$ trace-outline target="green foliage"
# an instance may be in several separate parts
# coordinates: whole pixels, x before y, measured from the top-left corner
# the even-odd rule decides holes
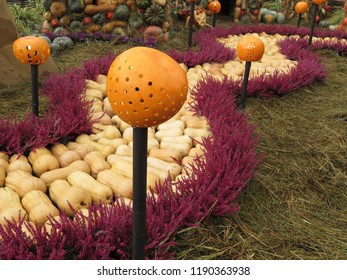
[[[35,28],[35,24],[42,24],[42,17],[44,12],[44,8],[40,0],[28,0],[24,7],[14,3],[8,3],[9,9],[13,17],[19,33],[22,36],[28,35],[32,33]]]

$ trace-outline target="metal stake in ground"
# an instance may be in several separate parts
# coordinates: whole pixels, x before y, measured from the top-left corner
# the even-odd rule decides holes
[[[32,112],[36,115],[40,114],[39,113],[39,107],[38,88],[38,65],[31,65],[31,69],[32,85]]]
[[[111,106],[117,115],[125,122],[133,126],[133,184],[132,247],[132,259],[136,260],[145,259],[146,233],[147,167],[147,147],[148,127],[156,126],[166,121],[174,116],[181,108],[186,100],[188,89],[188,81],[185,72],[178,63],[169,56],[162,52],[153,48],[141,47],[134,47],[123,52],[113,61],[107,75],[106,89],[108,98]]]
[[[31,65],[32,89],[32,110],[33,114],[38,115],[39,111],[38,84],[38,65],[44,63],[48,58],[50,54],[50,47],[46,40],[42,38],[37,37],[33,36],[25,36],[17,39],[13,44],[13,52],[17,59],[22,63]]]
[[[323,4],[328,0],[313,0],[314,6],[311,22],[311,25],[309,39],[308,44],[311,45],[312,43],[312,41],[314,30],[316,19],[316,18],[318,11],[319,5]]]
[[[297,23],[297,27],[300,27],[300,25],[302,18],[302,14],[306,12],[307,12],[308,8],[308,4],[309,3],[301,1],[303,2],[298,2],[295,6],[295,11],[298,15]]]
[[[133,238],[132,255],[134,260],[141,260],[145,259],[146,230],[146,199],[147,167],[147,148],[148,144],[147,140],[148,134],[148,128],[144,128],[134,127],[133,130],[133,212],[132,216],[133,222],[132,226],[133,232]]]
[[[244,77],[239,107],[242,111],[245,107],[247,92],[247,88],[249,77],[251,66],[251,62],[258,61],[262,58],[265,48],[264,43],[259,38],[252,36],[245,36],[238,42],[237,49],[237,53],[240,59],[241,60],[246,62],[245,67]]]
[[[189,0],[191,6],[189,20],[189,28],[188,43],[188,47],[191,48],[192,46],[192,40],[193,28],[194,18],[195,2],[196,2],[195,0],[191,0],[190,2]]]

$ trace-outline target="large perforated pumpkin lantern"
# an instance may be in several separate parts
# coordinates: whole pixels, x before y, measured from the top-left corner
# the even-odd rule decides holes
[[[262,57],[264,53],[265,47],[263,42],[259,38],[251,36],[248,36],[241,38],[237,45],[237,53],[239,58],[244,61],[249,62],[259,61]]]
[[[221,8],[221,6],[220,2],[215,0],[215,1],[210,2],[208,5],[208,9],[211,13],[215,14],[220,12]]]
[[[113,62],[107,75],[107,94],[110,104],[117,115],[124,121],[135,127],[148,127],[157,125],[169,119],[177,113],[181,108],[186,100],[188,88],[188,81],[185,73],[178,63],[169,56],[164,53],[154,49],[145,47],[135,47],[121,53]]]
[[[303,2],[298,2],[295,6],[295,12],[299,14],[301,14],[307,12],[308,8],[308,3],[306,2],[301,1]]]
[[[33,36],[22,37],[17,39],[13,44],[13,52],[17,59],[23,63],[33,65],[38,65],[43,63],[47,60],[50,55],[50,47],[46,40],[42,38],[37,37]]]

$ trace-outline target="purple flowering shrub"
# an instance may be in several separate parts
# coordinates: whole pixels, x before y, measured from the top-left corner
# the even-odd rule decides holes
[[[228,80],[219,81],[207,75],[192,91],[195,100],[191,105],[195,113],[206,117],[214,137],[204,139],[202,144],[205,151],[205,159],[197,158],[190,178],[175,183],[176,193],[172,188],[174,183],[168,180],[157,186],[158,194],[157,199],[151,196],[147,197],[147,235],[146,258],[151,259],[169,259],[174,258],[175,235],[179,229],[188,226],[194,226],[211,216],[220,216],[234,213],[240,209],[235,202],[235,198],[251,179],[256,175],[255,170],[261,159],[256,150],[258,139],[254,132],[254,127],[247,122],[247,116],[235,108],[235,99],[240,91],[241,83]],[[91,206],[88,218],[77,212],[74,221],[61,212],[60,221],[51,220],[53,226],[49,233],[32,226],[28,229],[33,237],[28,237],[20,230],[23,220],[17,225],[9,221],[6,227],[0,226],[0,259],[131,259],[131,209],[122,202],[111,206],[105,205]],[[51,106],[42,119],[29,113],[23,121],[5,119],[0,121],[0,149],[10,153],[21,153],[42,146],[67,141],[82,133],[88,133],[91,127],[89,113],[89,103],[84,100],[82,94],[85,88],[85,79],[95,79],[98,74],[106,74],[114,58],[114,54],[103,58],[85,62],[82,69],[75,69],[63,75],[55,75],[46,80],[42,91],[50,98]],[[323,78],[325,71],[317,55],[310,52],[311,49],[330,48],[342,54],[346,53],[346,46],[339,43],[315,42],[310,48],[305,40],[286,39],[280,43],[281,52],[288,58],[299,61],[297,67],[288,74],[277,73],[271,78],[263,76],[250,80],[248,86],[248,95],[276,96]],[[213,44],[209,36],[224,37],[234,33],[260,32],[289,34],[298,34],[303,37],[308,34],[307,29],[273,25],[271,26],[236,26],[230,29],[209,29],[195,35],[201,46],[201,52],[171,52],[180,62],[184,61],[192,66],[197,63],[228,60],[235,56],[235,52],[222,46]],[[340,34],[317,30],[319,36],[336,36]],[[208,46],[216,46],[212,51]],[[338,38],[345,38],[345,33]]]

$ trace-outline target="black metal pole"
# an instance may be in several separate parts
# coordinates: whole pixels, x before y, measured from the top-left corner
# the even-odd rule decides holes
[[[212,14],[212,26],[215,27],[216,23],[216,14]]]
[[[33,114],[38,115],[39,113],[39,109],[38,111],[39,106],[38,91],[38,65],[31,65],[31,69],[32,85],[32,110]]]
[[[315,25],[315,21],[318,10],[318,5],[314,4],[314,10],[312,19],[311,24],[310,34],[309,38],[309,42],[308,42],[310,46],[312,43],[312,39]]]
[[[300,27],[301,19],[302,19],[302,15],[300,12],[298,15],[297,23],[297,27]]]
[[[188,43],[188,47],[191,48],[192,44],[192,38],[193,28],[194,18],[195,2],[191,2],[190,18],[189,21],[189,32]]]
[[[249,77],[251,65],[251,62],[246,62],[244,76],[242,89],[241,93],[241,97],[240,104],[239,108],[242,110],[245,108],[246,98],[247,88]]]
[[[148,128],[140,128],[134,127],[133,130],[133,204],[132,227],[133,231],[132,242],[133,240],[132,249],[132,260],[145,260],[146,230],[146,200],[147,162],[147,144]]]

